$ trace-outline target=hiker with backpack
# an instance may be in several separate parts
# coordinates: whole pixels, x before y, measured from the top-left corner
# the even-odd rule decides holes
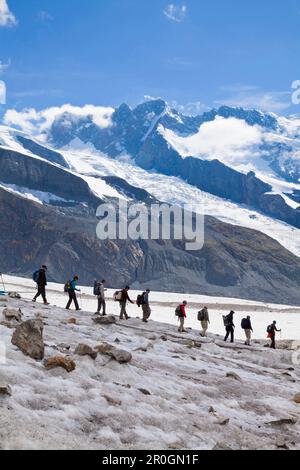
[[[175,311],[175,315],[177,316],[180,323],[179,326],[178,331],[181,333],[187,332],[186,331],[184,328],[185,319],[187,318],[186,311],[187,301],[183,301],[182,304],[178,305]]]
[[[66,307],[66,310],[69,310],[72,303],[73,302],[74,302],[76,311],[80,311],[81,310],[78,303],[76,293],[77,292],[75,291],[80,292],[80,288],[79,290],[76,286],[79,279],[80,278],[76,275],[73,279],[72,281],[68,281],[65,286],[65,291],[68,292],[69,296],[69,300]]]
[[[244,330],[246,338],[245,345],[250,346],[251,344],[251,333],[253,333],[253,330],[251,322],[251,317],[249,316],[245,317],[247,318],[242,319],[241,324],[241,328]]]
[[[95,281],[94,288],[94,295],[96,295],[98,299],[98,306],[96,314],[101,314],[101,309],[103,309],[102,312],[102,316],[106,316],[106,306],[105,293],[107,289],[105,289],[106,280],[102,280],[101,282],[97,281]]]
[[[202,337],[206,337],[207,329],[208,331],[208,326],[210,322],[208,309],[209,308],[205,307],[203,309],[198,312],[198,321],[200,321],[202,328],[202,332],[200,332],[200,334]]]
[[[142,321],[146,323],[147,323],[149,318],[151,314],[151,309],[149,305],[149,299],[150,289],[148,289],[145,291],[140,295],[138,295],[137,299],[137,303],[138,307],[142,306],[143,316]]]
[[[37,297],[42,296],[44,304],[45,305],[49,305],[49,302],[47,301],[46,294],[46,290],[47,280],[46,275],[47,267],[46,265],[42,265],[40,269],[35,271],[33,274],[33,279],[35,283],[36,281],[38,291],[34,298],[31,300],[36,303]]]
[[[268,338],[272,341],[271,342],[270,348],[275,349],[276,349],[275,336],[276,338],[276,332],[281,332],[281,330],[277,329],[277,322],[275,321],[273,321],[273,323],[267,327]]]
[[[233,321],[233,317],[235,313],[234,311],[231,311],[228,315],[223,317],[224,323],[224,325],[226,329],[226,335],[224,339],[225,343],[229,337],[229,334],[231,337],[231,343],[235,342],[234,341],[234,332],[235,326]]]
[[[130,302],[131,304],[135,304],[134,303],[130,298],[128,293],[131,287],[127,286],[121,291],[115,294],[115,298],[119,297],[118,301],[120,302],[120,320],[123,320],[125,316],[126,321],[127,320],[130,318],[127,313],[126,308],[127,302]]]

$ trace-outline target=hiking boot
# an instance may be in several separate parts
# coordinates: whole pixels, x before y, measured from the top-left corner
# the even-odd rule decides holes
[[[33,301],[31,302],[34,302],[35,304],[36,300],[35,298],[31,300]]]
[[[45,303],[44,301],[44,305],[48,306],[49,304],[50,306],[50,303],[46,301]]]

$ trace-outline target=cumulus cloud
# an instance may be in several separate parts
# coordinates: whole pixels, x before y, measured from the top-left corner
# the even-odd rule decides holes
[[[187,12],[187,7],[184,3],[183,5],[169,4],[164,10],[163,12],[166,17],[170,20],[180,23],[181,22],[186,18]]]
[[[13,14],[9,9],[7,2],[7,0],[0,0],[0,27],[6,27],[13,26],[17,24],[17,20]]]
[[[233,165],[243,163],[246,157],[256,158],[260,154],[255,151],[261,143],[263,138],[262,130],[257,126],[250,126],[245,121],[234,118],[229,118],[217,117],[214,121],[203,123],[196,134],[186,137],[179,136],[171,130],[165,129],[161,126],[159,130],[170,144],[184,157],[191,156],[208,159],[213,159],[217,158],[222,161]]]
[[[3,121],[5,125],[18,128],[27,133],[38,135],[41,134],[46,133],[56,119],[64,115],[66,115],[66,124],[76,119],[89,116],[98,127],[105,128],[111,126],[111,117],[114,111],[113,108],[88,105],[82,107],[78,107],[67,104],[60,107],[52,107],[39,111],[38,111],[33,108],[29,108],[19,111],[13,109],[7,110],[4,116]],[[67,119],[67,116],[70,117],[71,121]]]

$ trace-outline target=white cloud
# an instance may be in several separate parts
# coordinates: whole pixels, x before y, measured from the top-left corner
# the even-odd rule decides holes
[[[209,110],[210,108],[202,102],[198,101],[193,102],[189,102],[185,104],[180,104],[176,101],[171,101],[170,106],[178,111],[182,114],[188,116],[195,116],[200,115],[204,112]]]
[[[53,21],[54,19],[54,18],[49,12],[42,10],[43,11],[39,11],[37,15],[37,19],[42,22],[46,22]]]
[[[166,17],[171,20],[177,22],[181,22],[186,18],[187,12],[187,7],[185,4],[181,5],[169,4],[164,10],[163,12]]]
[[[227,96],[222,99],[215,101],[215,105],[224,105],[258,109],[263,111],[274,112],[280,112],[288,109],[291,105],[291,92],[266,92],[261,90],[257,87],[253,86],[234,85],[219,88],[223,91],[231,93],[231,95]]]
[[[191,156],[212,160],[217,158],[225,163],[234,165],[245,162],[245,157],[256,158],[261,154],[256,152],[257,147],[261,144],[263,137],[262,130],[257,126],[250,126],[245,121],[234,118],[225,118],[218,116],[215,120],[202,124],[197,133],[193,135],[186,137],[179,136],[171,130],[165,129],[161,126],[159,130],[170,144],[184,157]]]
[[[88,116],[90,116],[95,124],[102,128],[110,127],[111,123],[111,117],[114,111],[113,108],[88,105],[82,107],[78,107],[67,104],[60,107],[53,107],[38,111],[33,108],[25,109],[21,111],[17,111],[13,109],[7,111],[4,116],[3,121],[5,125],[16,127],[27,133],[38,135],[46,132],[51,126],[56,118],[60,117],[65,113],[69,113],[71,116],[71,120],[66,120],[66,125],[76,119]]]
[[[15,17],[11,11],[10,11],[6,0],[0,0],[0,27],[6,27],[13,26],[17,24],[17,21]]]

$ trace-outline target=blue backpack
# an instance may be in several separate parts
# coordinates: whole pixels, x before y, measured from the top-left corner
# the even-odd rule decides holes
[[[38,283],[39,278],[39,274],[40,270],[36,270],[33,274],[32,277],[33,281],[37,283]]]

